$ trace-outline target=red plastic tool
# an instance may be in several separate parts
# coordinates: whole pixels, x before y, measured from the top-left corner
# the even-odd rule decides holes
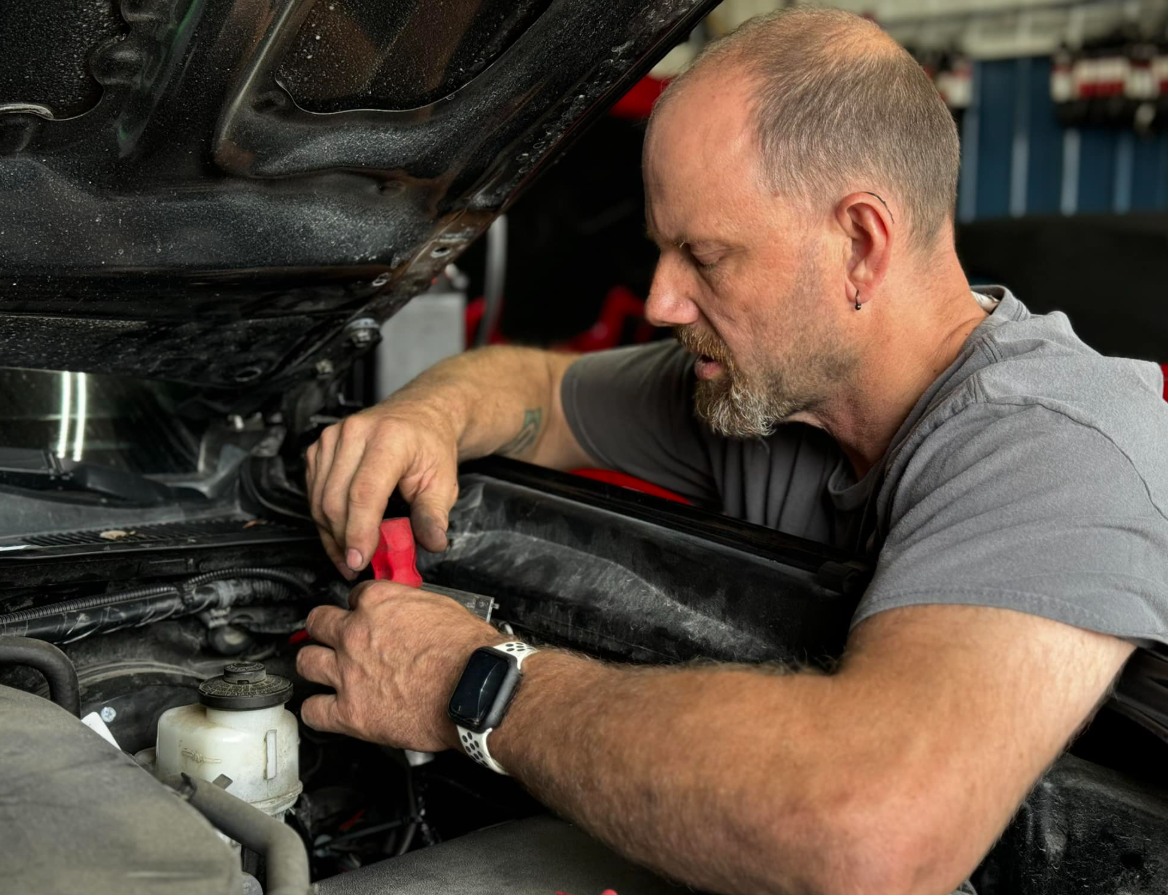
[[[404,517],[385,519],[381,524],[379,542],[370,560],[375,579],[392,581],[414,587],[421,587],[423,580],[416,566],[416,547],[409,519]]]

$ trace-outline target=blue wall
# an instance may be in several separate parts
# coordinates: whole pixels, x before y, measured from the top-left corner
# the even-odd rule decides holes
[[[1051,61],[1046,57],[1026,57],[1017,59],[975,62],[973,104],[965,113],[962,129],[962,174],[959,192],[959,219],[963,221],[1034,214],[1120,213],[1168,210],[1168,132],[1146,139],[1120,127],[1065,128],[1058,122],[1049,89]]]

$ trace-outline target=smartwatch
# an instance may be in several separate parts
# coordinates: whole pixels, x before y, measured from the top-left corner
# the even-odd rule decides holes
[[[512,641],[493,647],[478,648],[471,656],[450,700],[448,714],[457,727],[462,748],[473,760],[498,773],[506,775],[506,770],[491,757],[487,744],[488,735],[502,722],[522,678],[520,668],[525,658],[538,650],[522,642]]]

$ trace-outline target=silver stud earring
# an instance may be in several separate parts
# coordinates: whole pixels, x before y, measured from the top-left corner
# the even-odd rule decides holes
[[[859,296],[860,294],[858,288],[855,297],[855,310],[859,312],[862,308],[861,304],[859,300]]]

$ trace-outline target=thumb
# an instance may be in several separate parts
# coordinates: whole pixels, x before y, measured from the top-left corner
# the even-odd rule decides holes
[[[411,505],[411,523],[416,541],[429,552],[441,552],[446,549],[448,542],[446,533],[448,526],[449,512],[457,497],[458,487],[456,478],[452,475],[445,481],[436,480],[414,498]]]

